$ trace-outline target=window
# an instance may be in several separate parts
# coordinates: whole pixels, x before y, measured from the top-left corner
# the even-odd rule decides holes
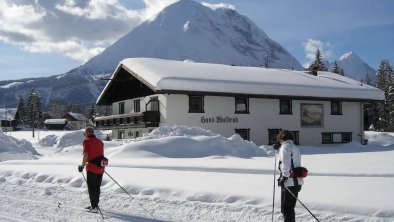
[[[120,102],[119,105],[119,114],[124,114],[125,113],[124,104],[125,106],[124,102]]]
[[[135,138],[138,138],[139,136],[139,131],[135,131]]]
[[[280,112],[278,113],[283,114],[292,114],[292,100],[286,99],[288,100],[280,100]]]
[[[189,113],[204,113],[204,97],[202,96],[189,96]]]
[[[134,99],[134,112],[140,112],[140,99],[136,99],[135,101]]]
[[[277,141],[277,137],[279,133],[282,130],[280,129],[268,129],[269,133],[269,143],[267,144],[271,145],[276,143]]]
[[[119,131],[118,132],[118,139],[125,139],[125,131],[121,130]]]
[[[347,143],[352,141],[352,133],[350,132],[345,132],[347,133],[342,133],[342,143]]]
[[[352,132],[325,132],[323,133],[322,134],[322,144],[339,143],[347,143],[352,141]]]
[[[250,140],[250,129],[235,129],[235,133],[239,134],[244,140]]]
[[[124,119],[122,118],[119,119],[119,124],[123,124],[124,123]]]
[[[327,143],[331,143],[333,142],[332,133],[322,133],[322,142],[323,144]]]
[[[128,124],[132,123],[131,122],[131,117],[127,117],[126,122]]]
[[[342,115],[342,102],[338,101],[331,101],[331,115]]]
[[[247,98],[237,98],[236,96],[235,101],[235,113],[249,113],[249,99]]]
[[[157,96],[155,97],[151,97],[149,102],[148,103],[150,106],[148,110],[151,111],[159,111],[159,101]]]
[[[289,131],[293,134],[294,140],[295,141],[293,141],[295,145],[299,145],[300,144],[299,141],[299,131]]]
[[[133,135],[131,131],[128,132],[128,137],[132,137]]]

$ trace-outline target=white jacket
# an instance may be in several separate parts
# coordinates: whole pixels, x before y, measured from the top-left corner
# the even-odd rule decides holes
[[[294,186],[294,179],[290,177],[290,170],[292,169],[291,162],[292,158],[295,169],[297,167],[301,167],[301,156],[299,150],[291,140],[287,140],[287,141],[282,142],[279,152],[279,169],[282,174],[282,176],[289,178],[288,179],[285,183],[285,187]],[[297,178],[298,182],[298,185],[303,185],[303,182],[304,183],[302,178]]]

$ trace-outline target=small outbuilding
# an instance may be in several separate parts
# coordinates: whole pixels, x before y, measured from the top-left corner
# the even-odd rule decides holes
[[[19,112],[17,108],[3,108],[1,109],[0,110],[0,125],[2,129],[4,132],[11,131],[15,130],[16,125],[17,127],[17,122],[20,118]]]
[[[66,119],[46,119],[44,122],[45,127],[50,130],[64,130],[68,122]]]
[[[83,114],[77,113],[69,112],[67,113],[60,118],[65,119],[66,119],[68,123],[67,128],[74,130],[77,130],[86,128],[87,124],[87,119]]]

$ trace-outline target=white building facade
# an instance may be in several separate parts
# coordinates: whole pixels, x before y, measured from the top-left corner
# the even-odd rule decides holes
[[[286,129],[293,132],[297,143],[303,145],[312,145],[340,143],[363,140],[363,103],[374,102],[385,100],[383,92],[375,88],[336,74],[324,72],[313,75],[305,72],[288,70],[269,69],[254,67],[236,67],[224,65],[183,62],[154,59],[135,58],[123,60],[118,67],[97,101],[99,105],[112,104],[113,115],[95,118],[96,126],[102,129],[112,129],[113,138],[123,139],[139,137],[159,126],[176,125],[198,126],[228,137],[236,133],[240,134],[244,138],[260,145],[274,143],[279,129]]]

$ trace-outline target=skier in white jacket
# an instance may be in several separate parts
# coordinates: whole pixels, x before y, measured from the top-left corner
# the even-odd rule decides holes
[[[280,177],[278,180],[278,186],[282,186],[281,193],[281,211],[283,215],[285,222],[291,222],[295,221],[295,213],[294,209],[296,205],[296,199],[287,191],[285,187],[286,187],[297,197],[303,183],[303,178],[291,177],[291,170],[298,167],[301,167],[301,156],[299,150],[295,145],[293,141],[294,139],[293,134],[286,130],[282,130],[278,136],[278,141],[281,145],[279,151],[279,165]]]

